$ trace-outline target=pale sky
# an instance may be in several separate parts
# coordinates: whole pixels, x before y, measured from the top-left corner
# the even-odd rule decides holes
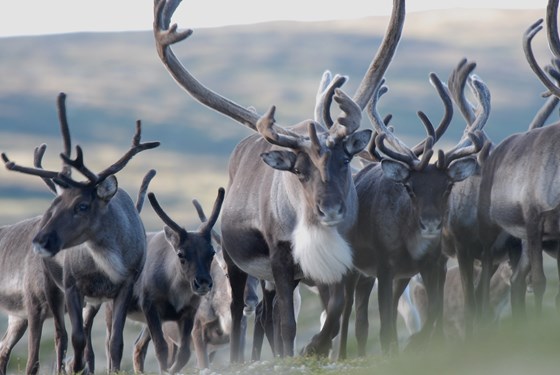
[[[0,36],[30,35],[90,31],[106,31],[147,30],[151,28],[153,0],[1,0],[0,5]],[[281,1],[251,0],[184,0],[177,11],[173,21],[178,23],[180,28],[192,28],[221,26],[231,24],[243,24],[276,20],[294,20],[305,21],[360,18],[372,15],[386,15],[390,12],[392,0],[285,0]],[[435,9],[464,8],[543,9],[543,17],[547,0],[408,0],[407,5],[407,12]]]

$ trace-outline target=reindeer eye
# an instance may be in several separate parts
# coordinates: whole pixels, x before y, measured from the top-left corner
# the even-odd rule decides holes
[[[343,161],[344,164],[347,165],[351,162],[351,159],[349,158],[345,158]]]
[[[89,204],[85,203],[80,203],[75,206],[75,211],[76,213],[80,213],[87,212],[89,209]]]
[[[299,175],[301,174],[301,170],[297,168],[294,168],[293,171],[294,174]]]

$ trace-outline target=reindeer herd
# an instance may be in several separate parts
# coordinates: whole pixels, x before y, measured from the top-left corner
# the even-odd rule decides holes
[[[63,146],[60,170],[46,170],[41,166],[46,144],[35,148],[33,166],[25,166],[1,154],[7,170],[39,177],[56,196],[43,215],[0,227],[0,307],[8,317],[8,326],[0,344],[0,374],[6,374],[11,351],[27,330],[28,336],[27,374],[38,374],[42,327],[48,318],[54,321],[56,373],[92,373],[96,370],[91,326],[101,306],[105,305],[107,370],[120,372],[124,352],[123,331],[127,319],[142,323],[133,351],[134,372],[143,373],[148,344],[152,340],[160,372],[178,373],[188,362],[194,349],[198,367],[207,368],[217,347],[229,345],[231,362],[244,362],[246,302],[259,296],[257,285],[262,285],[255,323],[254,360],[258,359],[265,334],[276,357],[295,356],[299,283],[317,288],[325,311],[321,329],[302,350],[302,355],[329,355],[334,338],[340,334],[339,358],[345,358],[349,318],[355,301],[358,353],[365,356],[368,331],[368,302],[376,280],[380,322],[380,342],[383,353],[398,353],[397,318],[399,311],[413,334],[408,345],[415,347],[448,329],[465,338],[475,335],[478,327],[493,320],[510,299],[513,316],[525,318],[525,298],[528,282],[535,295],[536,313],[541,314],[546,281],[543,266],[543,250],[557,259],[560,236],[560,123],[543,126],[560,99],[560,39],[557,26],[558,0],[549,0],[545,19],[532,24],[523,36],[523,48],[530,66],[547,90],[548,100],[524,133],[514,134],[496,145],[483,130],[492,112],[490,89],[474,72],[476,64],[463,58],[444,84],[435,73],[429,76],[445,111],[436,128],[424,112],[417,112],[427,137],[411,149],[398,136],[389,116],[382,117],[377,106],[388,90],[384,76],[396,52],[405,22],[405,0],[394,0],[388,29],[355,93],[350,96],[341,89],[348,77],[325,72],[319,84],[313,118],[283,127],[276,122],[274,104],[264,114],[226,98],[199,82],[174,54],[171,46],[190,37],[192,30],[181,31],[170,21],[181,0],[155,0],[153,30],[158,57],[179,86],[204,105],[252,129],[255,133],[240,141],[229,159],[229,184],[220,189],[208,219],[198,201],[193,201],[202,224],[191,232],[178,225],[165,211],[151,191],[147,199],[165,225],[160,232],[145,232],[140,214],[153,172],[148,170],[135,201],[118,185],[116,176],[137,154],[160,146],[159,142],[141,142],[141,125],[138,121],[130,149],[116,162],[98,173],[87,167],[81,146],[72,147],[63,93],[57,102]],[[466,122],[463,135],[449,151],[433,150],[451,122],[455,105]],[[541,69],[532,51],[532,39],[545,26],[553,62]],[[373,128],[361,129],[364,110]],[[71,324],[70,351],[65,323],[66,313]],[[449,258],[457,258],[458,266],[446,271]],[[85,181],[71,175],[77,171]],[[214,228],[220,216],[220,230]],[[362,161],[359,169],[352,161]]]

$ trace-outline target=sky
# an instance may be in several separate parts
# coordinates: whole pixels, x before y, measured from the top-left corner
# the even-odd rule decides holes
[[[151,28],[153,0],[1,0],[0,5],[0,37],[9,36],[98,31],[147,30]],[[390,13],[392,0],[285,0],[281,1],[251,0],[184,0],[173,18],[180,28],[189,28],[212,27],[234,24],[246,24],[276,20],[287,20],[308,21],[359,18],[374,15],[386,15]],[[469,8],[545,9],[547,0],[408,0],[407,5],[407,12],[422,11],[434,9]]]

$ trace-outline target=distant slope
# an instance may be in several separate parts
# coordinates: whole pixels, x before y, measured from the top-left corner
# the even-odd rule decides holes
[[[2,83],[0,87],[0,151],[7,151],[23,163],[31,160],[32,148],[41,141],[49,143],[47,166],[58,168],[60,147],[55,102],[59,91],[68,93],[67,106],[74,143],[84,144],[86,158],[103,167],[128,148],[136,118],[144,121],[144,139],[162,140],[161,148],[138,156],[122,174],[121,180],[134,193],[143,173],[151,166],[160,171],[152,187],[176,206],[190,212],[181,214],[192,218],[189,200],[195,195],[211,204],[216,187],[227,182],[226,166],[228,156],[234,146],[248,131],[238,124],[203,107],[175,84],[158,59],[150,31],[125,33],[73,34],[36,37],[0,38]],[[311,117],[317,82],[325,69],[351,77],[345,89],[352,93],[370,61],[387,26],[387,17],[351,21],[305,23],[287,22],[195,30],[195,34],[175,48],[178,55],[199,79],[213,89],[244,105],[253,105],[261,114],[272,104],[277,105],[277,121],[286,125]],[[477,72],[488,84],[492,92],[492,113],[488,131],[493,139],[498,140],[515,131],[523,131],[543,100],[539,95],[543,89],[529,69],[522,52],[521,37],[526,28],[545,13],[530,11],[469,11],[464,10],[409,14],[399,49],[386,77],[391,92],[382,99],[380,110],[393,113],[397,133],[408,143],[414,143],[424,133],[415,111],[423,109],[436,123],[441,115],[441,102],[428,82],[428,74],[435,71],[444,81],[456,63],[463,57],[478,61]],[[9,202],[22,184],[46,200],[51,198],[38,179],[3,171],[0,178],[0,200]],[[454,125],[443,140],[448,144],[457,140],[463,129],[463,122],[457,111]],[[543,62],[547,62],[545,35],[536,38],[535,45]]]

